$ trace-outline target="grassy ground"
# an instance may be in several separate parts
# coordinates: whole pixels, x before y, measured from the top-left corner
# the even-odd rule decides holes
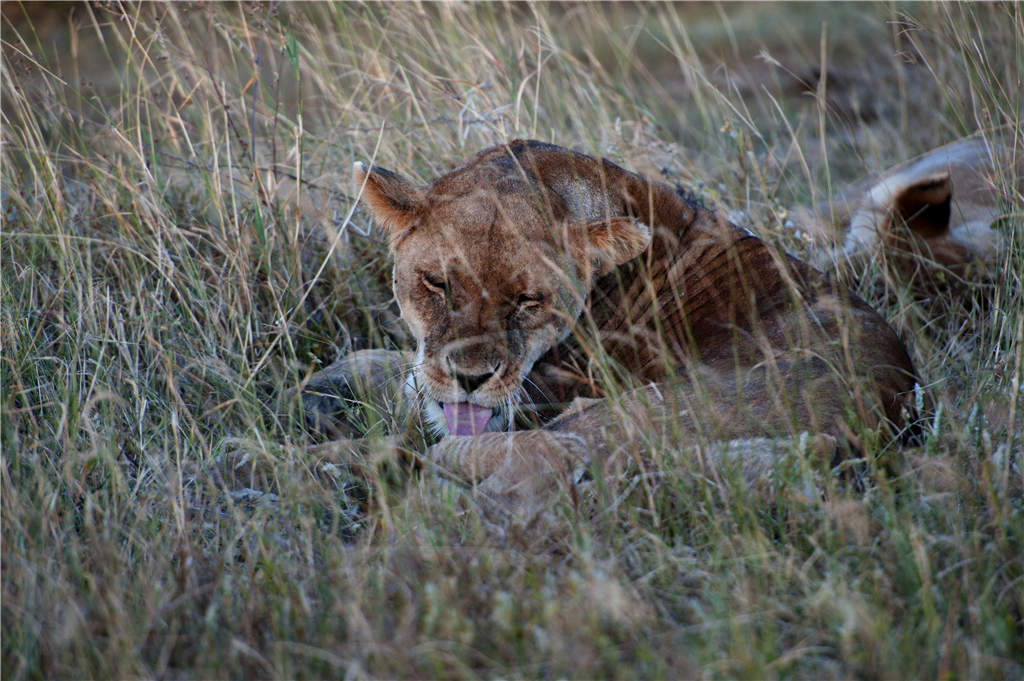
[[[4,678],[107,677],[523,676],[1019,678],[1024,672],[1024,470],[1021,465],[1024,229],[1013,169],[999,169],[1013,238],[1007,253],[936,294],[918,295],[867,268],[850,282],[900,329],[921,375],[930,411],[921,447],[900,451],[868,440],[857,479],[797,467],[770,498],[694,475],[664,443],[659,476],[608,481],[600,498],[584,510],[563,499],[560,532],[501,531],[485,522],[467,491],[409,471],[380,451],[330,461],[310,456],[300,422],[281,396],[319,366],[357,348],[403,346],[406,337],[391,297],[386,246],[351,197],[349,168],[369,159],[426,183],[484,146],[518,136],[544,139],[663,176],[792,252],[805,247],[785,225],[789,210],[863,175],[976,131],[1000,132],[1022,145],[1020,76],[1024,70],[1024,17],[1017,5],[504,5],[345,5],[183,4],[157,6],[77,5],[72,16],[3,20],[1,233],[2,671]]]

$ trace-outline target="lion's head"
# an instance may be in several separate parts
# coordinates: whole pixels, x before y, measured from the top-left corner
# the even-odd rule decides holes
[[[517,141],[485,150],[428,187],[419,187],[394,172],[357,163],[354,174],[363,198],[379,224],[389,232],[394,262],[394,291],[404,319],[417,341],[417,363],[410,377],[410,389],[418,392],[426,413],[440,434],[465,435],[508,428],[514,406],[521,398],[524,379],[538,358],[568,335],[580,315],[595,278],[642,253],[650,241],[649,227],[628,216],[628,195],[619,189],[628,173],[611,164],[538,142]]]

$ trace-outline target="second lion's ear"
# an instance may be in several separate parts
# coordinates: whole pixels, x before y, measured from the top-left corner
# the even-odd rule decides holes
[[[354,164],[353,171],[357,191],[362,190],[362,199],[369,208],[377,222],[388,232],[395,234],[409,228],[416,218],[416,210],[424,197],[423,192],[410,181],[398,174],[377,166],[366,167],[363,163],[358,162]]]
[[[950,174],[946,172],[920,179],[899,191],[893,199],[890,211],[894,217],[906,224],[909,229],[917,235],[926,239],[939,237],[948,232],[951,214],[951,201],[953,191]]]
[[[595,278],[612,270],[615,266],[623,264],[641,254],[651,241],[650,229],[646,225],[631,218],[617,217],[587,225],[587,254],[593,265]]]

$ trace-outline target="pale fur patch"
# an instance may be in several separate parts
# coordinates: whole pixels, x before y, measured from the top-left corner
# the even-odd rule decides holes
[[[562,197],[571,212],[587,223],[605,219],[616,214],[610,210],[610,205],[605,193],[592,187],[587,183],[581,182],[572,178],[566,177],[557,182],[552,184],[552,189]]]
[[[869,192],[862,206],[851,219],[849,231],[844,241],[843,252],[846,256],[872,247],[879,243],[891,220],[891,213],[896,197],[909,185],[898,175],[893,178],[888,178],[873,187]]]

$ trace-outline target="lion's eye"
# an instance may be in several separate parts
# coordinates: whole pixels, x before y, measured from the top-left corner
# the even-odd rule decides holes
[[[543,303],[545,299],[543,294],[538,293],[536,294],[523,294],[517,297],[515,304],[516,310],[524,310],[539,306]]]
[[[424,275],[422,279],[423,284],[428,290],[445,298],[445,300],[450,300],[451,296],[451,286],[447,279],[439,277],[435,275]]]

